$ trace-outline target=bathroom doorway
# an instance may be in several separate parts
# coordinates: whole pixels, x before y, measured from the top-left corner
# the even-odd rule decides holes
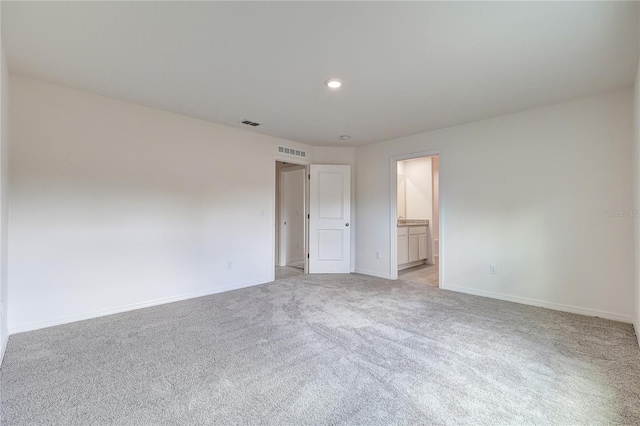
[[[280,161],[276,161],[276,204],[275,255],[275,279],[287,278],[304,274],[306,265],[306,178],[307,172],[305,166]]]
[[[440,157],[438,152],[430,155],[416,155],[392,160],[392,177],[394,181],[395,195],[392,201],[395,205],[395,212],[392,236],[395,247],[392,269],[398,279],[436,287],[440,287]]]

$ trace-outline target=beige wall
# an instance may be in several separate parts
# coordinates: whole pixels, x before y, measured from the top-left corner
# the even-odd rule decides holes
[[[631,158],[633,90],[625,89],[587,98],[357,148],[356,177],[357,209],[356,270],[374,275],[390,276],[390,162],[392,157],[440,150],[441,253],[440,258],[444,288],[632,322],[634,313],[633,218],[606,216],[605,211],[631,210],[632,174]],[[489,264],[498,266],[498,275],[489,275]],[[381,259],[376,259],[376,250],[382,253]]]

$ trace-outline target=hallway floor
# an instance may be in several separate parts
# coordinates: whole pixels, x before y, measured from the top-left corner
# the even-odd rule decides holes
[[[285,279],[288,278],[295,277],[300,275],[304,275],[304,269],[300,269],[295,267],[287,266],[276,266],[275,269],[275,280]]]
[[[398,279],[409,282],[420,284],[426,284],[435,287],[439,287],[439,265],[437,263],[433,265],[427,264],[414,267],[399,271],[398,274]]]

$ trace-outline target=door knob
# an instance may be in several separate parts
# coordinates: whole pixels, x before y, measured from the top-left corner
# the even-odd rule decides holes
[[[350,224],[349,223],[345,223],[345,225],[347,228]]]

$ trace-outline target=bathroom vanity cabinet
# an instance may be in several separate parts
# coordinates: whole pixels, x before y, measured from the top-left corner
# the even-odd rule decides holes
[[[422,264],[427,258],[427,239],[428,226],[422,225],[414,225],[412,226],[398,226],[397,231],[397,257],[398,269],[404,269]]]

